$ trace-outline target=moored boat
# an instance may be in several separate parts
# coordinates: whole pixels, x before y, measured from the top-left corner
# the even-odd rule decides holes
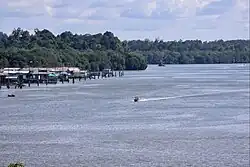
[[[8,94],[8,97],[15,97],[15,95],[13,94]]]

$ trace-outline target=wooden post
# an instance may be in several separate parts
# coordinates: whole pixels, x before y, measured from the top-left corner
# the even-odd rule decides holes
[[[19,88],[22,89],[23,81],[23,76],[19,79],[18,83],[19,81]]]

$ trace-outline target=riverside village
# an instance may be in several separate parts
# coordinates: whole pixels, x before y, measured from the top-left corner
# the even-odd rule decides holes
[[[101,71],[95,72],[88,71],[84,70],[81,70],[77,67],[62,67],[46,68],[30,67],[28,68],[6,68],[0,69],[0,89],[6,86],[7,89],[13,88],[17,89],[17,88],[21,89],[25,86],[26,86],[30,87],[32,83],[38,86],[41,84],[56,84],[59,82],[63,83],[65,82],[74,84],[76,79],[80,81],[81,81],[81,79],[87,80],[88,79],[95,79],[111,77],[120,77],[124,75],[124,71],[114,71],[110,69],[105,69]]]

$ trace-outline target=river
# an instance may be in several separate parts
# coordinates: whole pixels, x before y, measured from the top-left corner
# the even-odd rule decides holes
[[[72,84],[42,85],[38,87],[33,84],[30,88],[5,90],[0,90],[0,166],[6,166],[9,162],[23,161],[27,167],[47,167],[58,166],[62,167],[77,166],[97,166],[108,167],[119,166],[123,167],[132,166],[140,167],[171,166],[220,167],[224,166],[231,167],[249,167],[249,120],[249,65],[236,64],[232,65],[169,65],[162,67],[150,65],[146,71],[125,72],[125,77],[82,81]],[[132,102],[134,96],[138,96],[142,99],[137,103]],[[7,98],[7,93],[14,93],[17,97]]]

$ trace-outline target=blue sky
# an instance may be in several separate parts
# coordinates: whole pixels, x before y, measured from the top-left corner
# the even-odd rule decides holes
[[[9,33],[15,28],[20,27],[32,32],[36,28],[42,29],[45,28],[56,34],[66,31],[70,31],[83,34],[88,33],[102,33],[106,31],[111,31],[121,39],[152,39],[159,38],[164,40],[195,39],[208,40],[225,39],[245,39],[249,38],[249,0],[0,0],[0,31]]]

